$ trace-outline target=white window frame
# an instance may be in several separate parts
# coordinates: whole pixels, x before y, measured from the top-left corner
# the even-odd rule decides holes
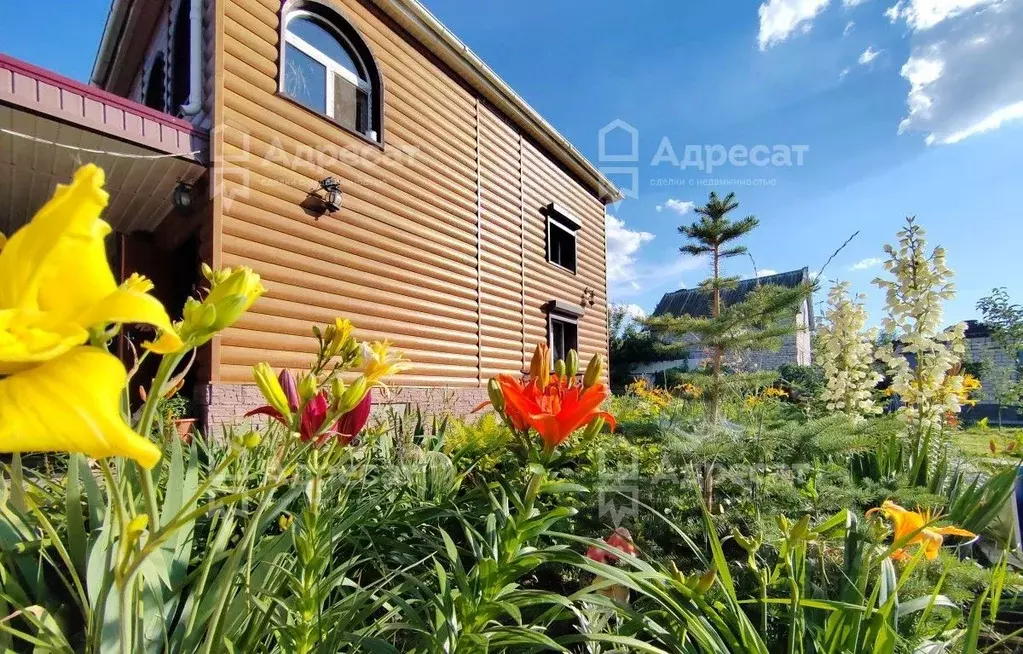
[[[551,231],[552,227],[560,230],[571,237],[574,245],[576,269],[578,269],[578,243],[576,231],[569,228],[559,223],[554,217],[549,215],[547,219],[547,261],[553,265],[572,274],[576,274],[576,270],[567,267],[553,260],[552,253],[552,246]]]
[[[552,311],[548,311],[548,344],[551,360],[552,367],[556,361],[553,334],[553,322],[556,320],[563,323],[574,325],[576,329],[576,346],[577,352],[579,347],[578,340],[579,333],[578,328],[578,318]]]
[[[376,134],[373,125],[373,88],[371,83],[341,65],[333,59],[293,33],[287,27],[294,18],[304,18],[312,21],[335,36],[357,66],[367,71],[367,67],[349,39],[339,30],[332,26],[320,16],[306,10],[295,10],[287,14],[284,30],[284,41],[325,67],[326,71],[326,92],[325,115],[336,122],[334,110],[334,95],[335,73],[367,94],[367,123],[364,135],[368,137]],[[286,56],[287,47],[281,47],[281,68],[279,90],[287,95],[286,84],[287,69]]]

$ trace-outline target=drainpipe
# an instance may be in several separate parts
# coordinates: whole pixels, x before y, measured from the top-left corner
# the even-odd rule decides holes
[[[190,80],[189,85],[190,93],[188,102],[181,107],[181,113],[186,116],[195,116],[202,108],[203,63],[202,16],[202,10],[203,0],[181,0],[181,2],[190,1],[190,43],[191,51],[189,56],[190,68]]]

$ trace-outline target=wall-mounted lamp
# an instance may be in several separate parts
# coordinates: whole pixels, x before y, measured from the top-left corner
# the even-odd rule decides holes
[[[592,307],[595,303],[595,290],[588,287],[584,289],[582,296],[582,303]]]
[[[341,209],[342,190],[340,181],[332,177],[328,177],[320,181],[320,187],[324,192],[323,200],[325,209],[328,213],[333,213]]]
[[[193,208],[194,196],[194,186],[184,181],[179,181],[175,187],[173,192],[172,199],[173,205],[176,211],[182,214],[189,214]]]

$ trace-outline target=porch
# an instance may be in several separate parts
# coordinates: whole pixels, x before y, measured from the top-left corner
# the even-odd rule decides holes
[[[201,256],[198,237],[203,226],[209,224],[208,175],[209,135],[191,123],[13,58],[0,53],[0,232],[9,236],[28,221],[52,194],[57,183],[68,183],[78,166],[92,162],[104,169],[110,201],[103,215],[116,234],[107,240],[112,269],[123,279],[135,271],[150,277],[156,286],[155,294],[164,302],[173,318],[198,282]],[[123,338],[120,344],[122,358],[131,359],[131,347]],[[135,340],[130,329],[127,340]]]

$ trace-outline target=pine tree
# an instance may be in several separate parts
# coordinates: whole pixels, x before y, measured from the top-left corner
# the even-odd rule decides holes
[[[747,254],[747,247],[735,243],[758,226],[759,222],[753,215],[734,221],[728,215],[739,207],[733,192],[721,199],[712,191],[706,205],[695,209],[700,218],[692,224],[680,226],[679,231],[691,241],[679,249],[685,255],[710,258],[712,276],[701,283],[700,290],[710,295],[710,317],[666,316],[650,319],[647,324],[661,335],[680,337],[691,334],[710,355],[710,382],[705,393],[708,421],[719,422],[721,402],[730,384],[751,384],[750,375],[735,374],[726,376],[724,368],[729,358],[748,351],[779,348],[783,337],[796,331],[794,317],[800,303],[810,295],[812,285],[805,283],[793,288],[785,288],[774,285],[763,285],[747,295],[741,302],[726,306],[723,292],[736,288],[740,277],[723,275],[724,260]]]

